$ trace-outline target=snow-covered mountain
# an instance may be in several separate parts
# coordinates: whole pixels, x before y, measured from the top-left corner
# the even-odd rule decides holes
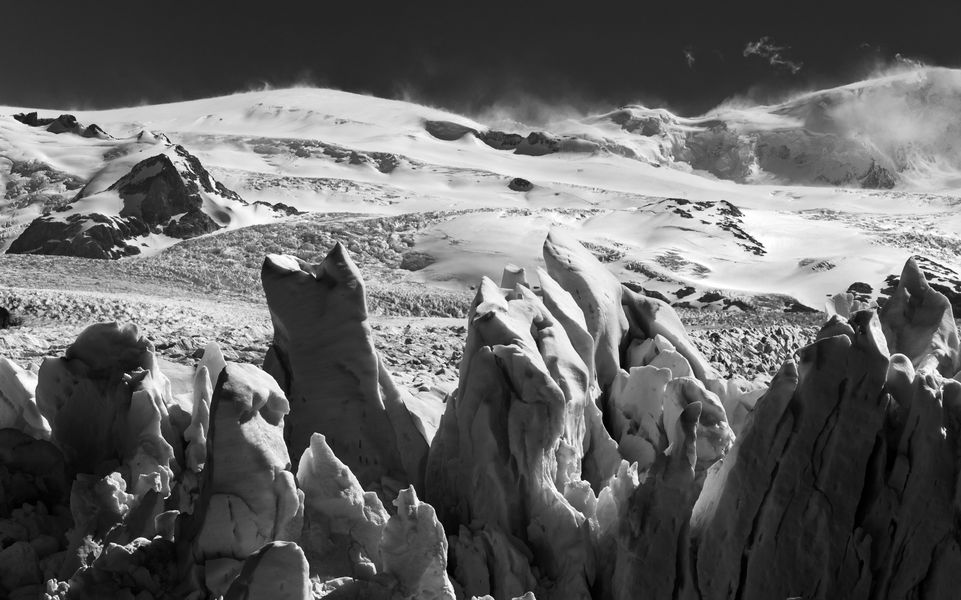
[[[141,247],[149,247],[150,243],[168,245],[177,241],[215,232],[238,222],[257,222],[256,212],[269,213],[271,209],[260,206],[250,206],[235,192],[213,179],[197,158],[180,145],[169,145],[158,154],[138,162],[122,177],[104,189],[99,189],[105,178],[94,176],[70,203],[34,220],[11,244],[7,252],[65,255],[92,258],[118,258],[142,253]]]
[[[806,94],[772,106],[725,105],[699,118],[683,118],[664,110],[631,105],[597,115],[558,119],[534,128],[514,122],[485,123],[434,108],[331,90],[307,88],[260,91],[179,103],[74,113],[77,123],[96,123],[107,135],[95,138],[28,125],[12,115],[36,110],[0,106],[1,247],[30,252],[50,243],[74,253],[73,240],[105,227],[120,235],[105,256],[155,252],[183,238],[282,218],[288,209],[393,215],[429,211],[439,214],[413,233],[416,268],[404,277],[436,286],[467,288],[484,275],[497,276],[505,261],[532,268],[541,262],[539,242],[550,228],[566,228],[595,251],[620,278],[682,305],[727,307],[745,302],[820,307],[826,298],[855,284],[869,296],[884,290],[909,255],[921,255],[939,284],[960,293],[961,218],[956,184],[961,168],[956,139],[961,123],[961,70],[921,69]],[[55,118],[61,112],[40,110],[40,117]],[[179,189],[177,201],[166,200],[170,189]],[[134,218],[144,224],[125,233]]]

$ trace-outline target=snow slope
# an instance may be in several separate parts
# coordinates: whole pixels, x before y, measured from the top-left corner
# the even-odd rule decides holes
[[[332,90],[306,88],[260,91],[179,103],[74,113],[82,123],[97,123],[116,140],[89,139],[30,128],[7,116],[23,109],[0,106],[0,186],[10,188],[16,165],[32,161],[104,191],[141,159],[157,152],[157,131],[194,153],[217,180],[249,202],[283,203],[307,211],[343,211],[386,215],[423,211],[460,211],[417,232],[414,250],[434,261],[406,276],[414,281],[459,288],[475,284],[482,274],[496,277],[505,261],[531,267],[541,263],[540,245],[548,228],[565,227],[607,259],[619,276],[682,303],[719,306],[714,290],[730,300],[782,293],[814,308],[855,282],[866,282],[876,294],[912,253],[924,256],[948,274],[961,272],[961,217],[955,184],[961,165],[955,145],[961,121],[961,71],[925,69],[807,94],[773,106],[723,106],[703,117],[685,119],[659,109],[631,106],[598,115],[505,132],[438,109]],[[41,211],[22,194],[9,194],[0,207],[9,222],[22,225]],[[515,192],[507,186],[516,177],[531,182],[529,191]],[[65,181],[50,174],[43,189],[60,190]],[[255,215],[239,224],[263,221]]]

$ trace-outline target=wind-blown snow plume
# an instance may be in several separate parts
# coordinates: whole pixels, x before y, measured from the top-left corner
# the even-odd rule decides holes
[[[776,45],[768,36],[764,36],[756,41],[747,43],[743,51],[743,57],[757,56],[768,61],[771,66],[776,67],[783,67],[795,74],[802,69],[803,63],[799,61],[793,61],[785,58],[784,53],[789,47]]]

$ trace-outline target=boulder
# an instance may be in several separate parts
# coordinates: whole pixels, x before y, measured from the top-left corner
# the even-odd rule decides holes
[[[520,192],[527,192],[532,190],[534,186],[531,182],[525,179],[517,177],[519,178],[512,178],[508,185],[509,189]]]

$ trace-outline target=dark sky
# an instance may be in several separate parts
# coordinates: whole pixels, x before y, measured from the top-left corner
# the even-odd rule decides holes
[[[762,98],[772,93],[844,83],[860,78],[873,67],[893,61],[896,55],[945,66],[961,66],[961,1],[842,2],[771,1],[762,3],[719,0],[712,2],[534,2],[398,0],[389,3],[359,0],[197,2],[113,0],[18,1],[0,4],[0,103],[71,108],[97,108],[195,98],[261,87],[265,82],[278,87],[304,82],[390,97],[407,98],[472,114],[494,103],[519,104],[530,98],[587,109],[639,101],[668,107],[685,114],[699,113],[738,93]],[[744,55],[749,42],[755,50]]]

